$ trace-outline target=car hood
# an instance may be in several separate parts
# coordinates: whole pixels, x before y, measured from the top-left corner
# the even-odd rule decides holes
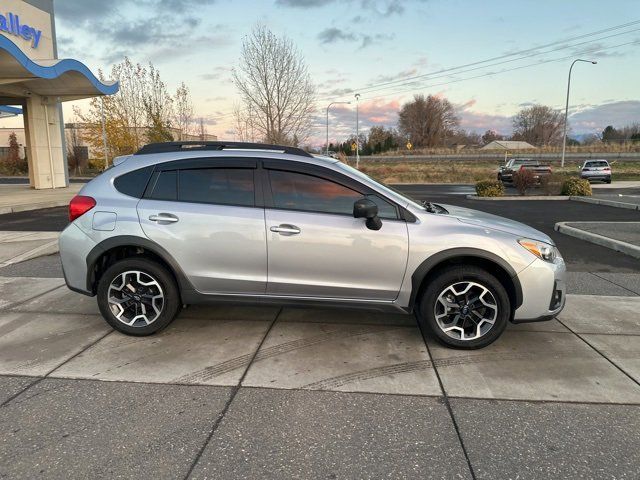
[[[455,217],[462,222],[508,233],[517,236],[540,241],[554,245],[553,240],[547,235],[534,228],[522,223],[495,215],[471,209],[449,205],[440,204],[448,211],[449,216]]]

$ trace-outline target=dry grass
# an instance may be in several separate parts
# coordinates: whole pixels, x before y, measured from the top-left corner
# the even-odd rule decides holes
[[[409,150],[402,148],[396,150],[392,150],[379,154],[381,156],[406,155],[410,156],[415,155],[471,155],[475,153],[490,154],[504,154],[503,150],[481,150],[472,148],[462,149],[438,147],[436,148],[424,148]],[[599,143],[591,145],[566,146],[566,153],[633,153],[640,152],[640,142],[636,142],[616,143]],[[563,147],[559,146],[544,146],[531,149],[526,149],[510,151],[509,155],[516,155],[542,153],[561,153]]]
[[[360,170],[374,178],[387,183],[475,183],[482,180],[495,179],[499,165],[495,162],[477,161],[432,161],[407,163],[403,162],[371,162],[361,161]],[[613,180],[640,180],[640,161],[625,161],[612,163]],[[556,162],[551,162],[554,174],[558,181],[571,177],[578,177],[578,163],[567,163],[563,169]]]

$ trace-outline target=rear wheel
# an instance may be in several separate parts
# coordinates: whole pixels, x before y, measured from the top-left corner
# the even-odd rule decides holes
[[[421,299],[418,316],[422,326],[440,342],[448,346],[463,349],[475,349],[485,347],[497,339],[505,329],[511,314],[511,307],[508,294],[502,284],[487,271],[477,267],[456,266],[444,269],[430,281]]]
[[[98,304],[101,312],[106,321],[116,330],[130,335],[141,336],[153,334],[169,325],[180,310],[181,306],[179,292],[173,276],[161,264],[145,258],[131,258],[121,260],[115,263],[106,270],[100,279],[97,290]]]
[[[612,179],[610,178],[612,177],[607,177],[606,182],[607,184],[611,184]]]

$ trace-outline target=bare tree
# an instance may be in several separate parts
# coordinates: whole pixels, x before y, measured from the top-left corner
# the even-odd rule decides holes
[[[495,130],[487,130],[482,136],[481,138],[484,145],[491,143],[493,141],[499,140],[503,140],[505,138]]]
[[[256,25],[251,32],[243,41],[242,51],[238,69],[233,69],[233,80],[242,97],[242,113],[235,123],[250,119],[252,124],[246,126],[256,131],[267,143],[293,144],[294,139],[300,143],[308,137],[314,108],[315,90],[302,55],[289,39],[277,36],[263,25]]]
[[[544,105],[533,105],[533,106],[521,109],[513,119],[513,126],[514,130],[513,139],[525,141],[535,146],[556,145],[562,141],[562,136],[564,117],[560,111]]]
[[[406,136],[415,147],[432,147],[444,144],[447,136],[453,135],[459,124],[459,119],[452,104],[446,99],[430,95],[426,98],[422,95],[415,95],[413,100],[403,105],[399,113],[399,131]]]
[[[189,89],[184,82],[177,88],[174,98],[174,103],[175,107],[174,116],[174,126],[178,131],[178,140],[184,140],[186,136],[191,133],[193,129],[194,113],[193,103],[192,103]]]

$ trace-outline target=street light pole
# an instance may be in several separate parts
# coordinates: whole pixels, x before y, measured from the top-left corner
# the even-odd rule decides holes
[[[356,102],[356,167],[358,170],[359,166],[359,162],[360,158],[359,153],[359,102],[360,94],[355,94]]]
[[[597,61],[586,60],[582,59],[577,59],[572,62],[569,71],[568,80],[566,101],[565,112],[564,124],[563,135],[563,144],[561,162],[561,167],[564,167],[565,163],[566,143],[567,134],[568,112],[569,99],[572,69],[575,63],[580,62],[584,62],[593,64],[597,64]]]
[[[337,104],[349,104],[352,102],[342,101],[334,101],[336,102],[332,102],[327,106],[326,111],[326,154],[328,157],[329,153],[329,110],[332,105]]]

